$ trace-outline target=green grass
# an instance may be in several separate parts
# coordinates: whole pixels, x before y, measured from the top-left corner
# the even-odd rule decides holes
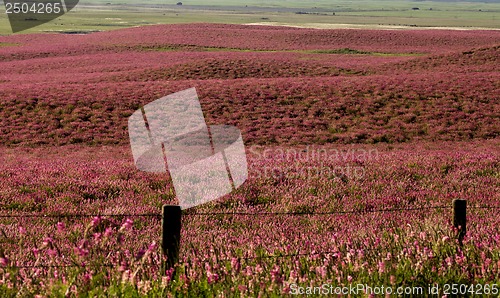
[[[204,22],[209,23],[231,23],[235,24],[264,22],[297,25],[324,24],[354,24],[374,26],[383,25],[415,26],[474,27],[500,28],[500,3],[446,2],[425,1],[421,2],[394,0],[376,1],[364,0],[355,2],[322,0],[311,2],[288,0],[261,1],[251,0],[245,2],[230,0],[211,1],[209,6],[203,1],[185,1],[183,6],[174,5],[177,1],[168,2],[154,1],[142,2],[144,6],[135,6],[141,2],[126,0],[122,1],[100,0],[91,0],[79,4],[74,10],[51,22],[22,32],[22,33],[110,30],[143,25]],[[4,5],[0,5],[0,35],[11,34],[11,28],[5,13]],[[320,15],[308,14],[296,14],[297,11],[322,13]],[[421,10],[411,10],[418,6]]]
[[[0,48],[2,47],[6,47],[19,46],[19,44],[13,43],[8,43],[0,42]]]
[[[325,10],[343,11],[364,10],[397,10],[408,9],[414,7],[430,7],[451,10],[478,9],[485,10],[494,8],[498,9],[498,3],[470,2],[461,1],[455,2],[431,1],[378,0],[361,0],[356,2],[344,0],[318,0],[312,1],[290,0],[271,0],[267,1],[261,0],[247,0],[243,1],[235,0],[216,0],[208,2],[204,0],[174,0],[170,1],[156,0],[143,1],[121,0],[88,0],[80,2],[82,4],[97,3],[104,4],[108,3],[119,4],[137,4],[141,3],[154,4],[173,5],[179,1],[183,2],[184,6],[207,6],[222,7],[226,6],[235,7],[261,7],[284,8],[295,8]]]
[[[361,51],[353,49],[348,48],[328,50],[268,50],[246,49],[223,47],[192,46],[175,46],[163,46],[159,47],[151,46],[137,46],[136,49],[142,51],[154,51],[165,52],[184,51],[189,50],[201,52],[262,52],[283,53],[287,52],[291,53],[310,54],[323,54],[356,55],[362,55],[385,56],[420,56],[423,54],[407,53],[395,53],[375,52]]]

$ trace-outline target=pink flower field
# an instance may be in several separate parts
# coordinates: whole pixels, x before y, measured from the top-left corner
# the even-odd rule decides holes
[[[48,34],[0,36],[0,297],[282,297],[316,290],[312,295],[349,296],[336,290],[366,285],[350,297],[374,297],[411,296],[418,296],[438,285],[440,297],[456,297],[446,285],[466,285],[460,296],[487,295],[498,296],[500,277],[500,60],[500,31],[418,30],[326,30],[211,24],[149,26],[83,35]],[[179,263],[167,270],[161,247],[161,205],[178,203],[169,175],[140,172],[134,165],[127,132],[128,117],[140,107],[163,96],[196,86],[208,125],[227,124],[240,128],[245,143],[249,174],[247,181],[230,195],[183,212]],[[453,222],[452,200],[467,199],[467,233],[460,245]],[[394,293],[372,291],[365,286],[390,288]]]

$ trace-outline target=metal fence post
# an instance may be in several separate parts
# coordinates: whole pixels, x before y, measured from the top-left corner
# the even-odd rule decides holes
[[[162,245],[163,254],[167,257],[165,269],[169,269],[174,267],[178,260],[180,243],[181,221],[182,211],[180,206],[174,205],[164,205],[162,209],[162,240],[161,247]]]

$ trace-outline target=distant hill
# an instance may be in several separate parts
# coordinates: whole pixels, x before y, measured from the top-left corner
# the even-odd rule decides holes
[[[459,0],[433,0],[433,2],[470,2],[487,3],[500,3],[500,0],[469,0],[465,1]],[[424,0],[415,0],[418,2],[427,2]]]

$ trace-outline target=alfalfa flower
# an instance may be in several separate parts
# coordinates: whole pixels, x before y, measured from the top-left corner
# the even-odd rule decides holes
[[[130,230],[132,228],[133,222],[131,219],[126,219],[125,224],[124,222],[120,229],[120,232],[122,232],[126,230]]]

